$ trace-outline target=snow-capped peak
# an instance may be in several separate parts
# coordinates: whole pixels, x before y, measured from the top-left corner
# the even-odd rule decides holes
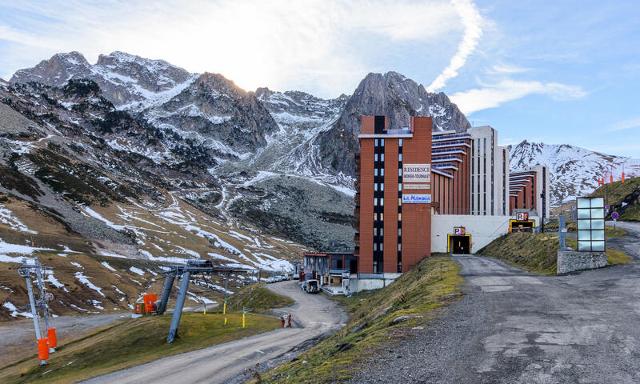
[[[549,166],[552,204],[558,204],[568,199],[589,194],[597,187],[598,178],[608,178],[612,171],[615,179],[619,179],[623,170],[627,176],[635,176],[640,175],[640,160],[610,155],[566,144],[550,144],[531,142],[525,140],[516,146],[511,148],[511,159],[510,163],[512,171],[525,169],[539,164]]]

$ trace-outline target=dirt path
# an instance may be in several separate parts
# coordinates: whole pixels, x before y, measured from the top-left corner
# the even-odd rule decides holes
[[[279,329],[274,331],[203,349],[157,360],[153,362],[99,377],[86,381],[93,384],[102,383],[227,383],[248,369],[283,355],[295,347],[308,340],[341,327],[346,320],[346,316],[336,303],[321,295],[310,295],[302,292],[295,281],[289,281],[269,285],[269,288],[277,293],[288,296],[295,300],[296,304],[286,310],[292,314],[294,319],[302,328]]]
[[[446,309],[441,316],[423,330],[416,330],[412,336],[400,343],[388,346],[370,358],[365,369],[359,371],[353,382],[358,383],[550,383],[640,383],[640,297],[640,264],[637,258],[634,263],[558,277],[534,276],[490,258],[474,256],[454,256],[462,268],[461,274],[465,277],[464,298]],[[637,257],[640,235],[640,224],[624,224],[630,235],[618,243]]]

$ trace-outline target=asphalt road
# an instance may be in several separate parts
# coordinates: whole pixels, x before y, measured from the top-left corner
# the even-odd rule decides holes
[[[401,342],[395,343],[369,358],[365,369],[360,370],[353,383],[525,383],[640,383],[640,263],[640,224],[618,223],[630,232],[627,238],[609,242],[613,246],[622,246],[637,259],[633,264],[606,268],[562,277],[544,277],[530,275],[493,259],[474,256],[454,256],[462,267],[461,273],[465,277],[464,298],[443,311],[442,315],[422,330],[416,329],[413,334]]]
[[[0,352],[0,367],[19,359],[33,355],[37,352],[33,322],[31,319],[20,320],[0,323]],[[50,325],[56,327],[57,336],[59,341],[63,341],[70,338],[77,338],[82,336],[92,330],[109,324],[120,319],[125,319],[131,315],[127,312],[113,313],[79,316],[61,316],[50,319]]]
[[[87,381],[84,383],[152,383],[156,384],[165,383],[228,383],[246,370],[283,355],[303,342],[340,328],[346,320],[346,315],[334,302],[321,295],[312,295],[302,292],[295,281],[288,281],[269,285],[268,288],[280,294],[288,296],[296,301],[295,305],[286,309],[301,328],[290,328],[277,330],[191,352],[160,359],[153,362],[99,377]]]

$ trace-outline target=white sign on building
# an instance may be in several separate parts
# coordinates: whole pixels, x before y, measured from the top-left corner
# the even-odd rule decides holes
[[[403,179],[403,183],[430,183],[431,168],[430,164],[403,164],[403,173],[402,177]]]
[[[428,204],[432,202],[432,198],[431,194],[403,194],[402,196],[402,200],[403,204]]]

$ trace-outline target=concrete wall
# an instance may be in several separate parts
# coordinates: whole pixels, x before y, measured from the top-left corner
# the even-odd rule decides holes
[[[492,241],[508,232],[509,216],[488,216],[466,215],[432,215],[432,232],[431,236],[432,252],[436,252],[440,253],[447,252],[447,234],[453,234],[454,227],[463,226],[466,228],[466,233],[471,235],[471,252],[473,253],[481,249]]]
[[[357,277],[357,275],[354,275],[349,279],[348,292],[353,293],[364,291],[381,289],[389,285],[394,282],[397,278],[402,275],[399,273],[387,273],[374,277]]]

